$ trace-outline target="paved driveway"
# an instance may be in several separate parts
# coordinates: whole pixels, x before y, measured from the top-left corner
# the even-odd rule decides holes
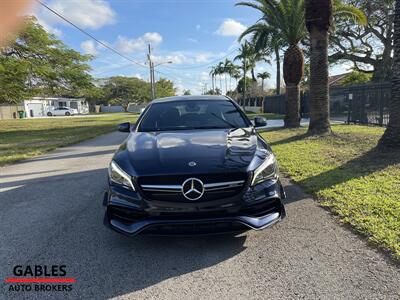
[[[252,232],[236,237],[171,238],[128,238],[113,232],[102,226],[103,210],[101,205],[102,197],[106,184],[106,168],[113,151],[126,135],[119,133],[112,133],[74,146],[60,149],[44,156],[0,169],[0,279],[11,276],[13,265],[66,264],[68,275],[77,279],[71,292],[8,292],[10,284],[1,283],[0,298],[61,299],[69,298],[96,299],[116,298],[129,299],[189,299],[234,299],[241,298],[264,299],[288,298],[325,299],[400,299],[400,269],[348,230],[338,225],[328,213],[319,207],[298,188],[285,181],[288,195],[286,220],[267,230]]]

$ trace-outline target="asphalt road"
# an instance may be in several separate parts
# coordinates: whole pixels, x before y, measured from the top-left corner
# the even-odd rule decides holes
[[[339,225],[330,214],[318,206],[297,187],[286,182],[288,198],[287,203],[287,219],[273,227],[260,232],[252,232],[236,237],[223,236],[194,238],[128,238],[113,232],[102,225],[103,212],[102,197],[106,184],[106,168],[114,150],[125,137],[123,133],[113,133],[73,146],[59,149],[44,156],[0,169],[0,280],[12,276],[12,268],[16,265],[60,264],[67,266],[67,276],[77,278],[71,292],[9,292],[10,284],[1,282],[0,298],[53,299],[106,299],[110,298],[133,299],[229,299],[247,298],[258,299],[294,298],[319,299],[400,299],[400,268],[349,230]]]

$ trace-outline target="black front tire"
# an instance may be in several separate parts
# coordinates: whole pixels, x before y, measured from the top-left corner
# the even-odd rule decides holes
[[[70,112],[66,112],[65,115],[66,116],[70,116],[71,115]]]
[[[53,115],[51,114],[53,113],[49,112],[48,111],[47,116],[51,117]]]

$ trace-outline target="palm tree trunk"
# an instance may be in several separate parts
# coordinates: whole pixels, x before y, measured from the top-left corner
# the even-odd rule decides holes
[[[300,91],[299,84],[303,77],[304,71],[304,57],[303,52],[300,47],[296,44],[297,45],[290,45],[286,51],[284,57],[284,66],[283,64],[284,77],[286,85],[286,108],[285,127],[291,128],[295,128],[300,127]]]
[[[223,90],[222,79],[222,75],[219,75],[220,83],[220,92],[222,96]]]
[[[262,79],[262,95],[264,92],[264,79]]]
[[[224,74],[225,80],[225,96],[227,93],[227,77],[226,73]]]
[[[276,65],[277,70],[276,81],[276,94],[279,95],[280,95],[281,91],[281,64],[280,60],[279,47],[275,47]]]
[[[286,115],[284,121],[286,129],[287,128],[296,128],[300,127],[300,100],[299,102],[300,96],[300,89],[299,84],[295,85],[287,85],[286,88],[286,97],[285,101],[286,111]]]
[[[256,78],[255,76],[254,69],[254,68],[252,68],[251,71],[252,78],[253,82],[258,80]]]
[[[310,112],[310,121],[308,133],[314,135],[322,135],[331,133],[330,120],[329,121],[330,115],[329,87],[328,80],[329,75],[328,54],[328,32],[326,28],[319,28],[313,25],[310,29],[311,48],[310,65],[310,98],[309,102]]]
[[[395,148],[400,149],[400,0],[396,0],[395,9],[394,32],[393,41],[394,39],[394,51],[393,66],[392,93],[390,107],[390,114],[389,123],[386,130],[379,143],[380,146]]]

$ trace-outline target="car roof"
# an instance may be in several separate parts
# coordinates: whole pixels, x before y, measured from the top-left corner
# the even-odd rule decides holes
[[[156,99],[150,102],[150,104],[157,103],[171,102],[178,101],[192,101],[197,100],[195,101],[210,100],[232,100],[226,96],[216,95],[203,95],[193,96],[189,95],[191,96],[175,96],[162,98]]]

